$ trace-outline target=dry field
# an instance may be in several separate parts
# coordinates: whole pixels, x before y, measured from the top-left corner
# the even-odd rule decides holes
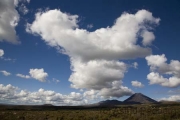
[[[0,119],[3,120],[180,120],[180,105],[136,105],[132,106],[122,105],[124,106],[112,107],[107,107],[99,108],[101,107],[96,108],[70,109],[72,108],[64,109],[59,109],[57,108],[53,109],[53,107],[47,108],[49,107],[36,108],[30,107],[24,108],[26,107],[20,108],[21,107],[12,108],[14,107],[9,108],[5,108],[1,107],[0,112]]]

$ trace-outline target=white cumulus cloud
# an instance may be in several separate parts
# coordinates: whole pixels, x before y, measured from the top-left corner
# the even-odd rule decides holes
[[[73,66],[71,69],[73,72],[70,77],[69,80],[72,84],[71,83],[71,87],[75,88],[82,89],[82,88],[90,90],[94,90],[97,92],[99,92],[98,96],[111,97],[120,97],[126,95],[131,95],[133,92],[129,89],[128,88],[123,86],[121,82],[127,69],[127,67],[125,63],[116,61],[97,60],[96,60],[94,60],[86,63],[76,62],[78,61],[73,62]]]
[[[130,89],[128,87],[122,86],[122,82],[118,81],[114,81],[113,83],[112,81],[112,87],[110,88],[106,88],[108,87],[101,89],[101,91],[99,93],[100,96],[106,98],[110,98],[115,97],[120,98],[118,97],[128,96],[132,95],[134,92]]]
[[[172,96],[162,98],[159,100],[172,101],[176,101],[180,102],[180,95],[170,95]]]
[[[147,78],[150,82],[150,84],[160,84],[161,86],[172,87],[178,87],[180,84],[180,78],[174,76],[167,78],[162,75],[161,75],[158,73],[152,72],[148,74],[147,77]]]
[[[142,88],[140,87],[144,87],[144,85],[140,82],[136,80],[137,81],[131,81],[132,86]]]
[[[152,41],[155,40],[155,36],[154,36],[153,32],[145,31],[143,31],[141,37],[142,35],[143,41],[142,42],[144,46],[151,45]]]
[[[27,79],[31,78],[29,75],[17,74],[16,75],[16,76]]]
[[[4,50],[0,49],[0,56],[1,58],[4,54]]]
[[[180,86],[180,62],[177,60],[171,60],[169,64],[167,63],[167,59],[164,54],[160,55],[151,55],[146,57],[147,62],[150,67],[150,68],[152,72],[147,75],[147,78],[150,82],[150,84],[159,84],[163,86],[170,87],[176,87]]]
[[[117,81],[121,80],[124,76],[125,71],[126,73],[126,68],[127,68],[125,63],[116,61],[111,61],[99,60],[89,61],[88,63],[84,63],[78,62],[73,63],[73,67],[72,70],[73,72],[71,76],[70,77],[69,81],[72,82],[71,86],[75,88],[83,88],[94,89],[99,90],[105,87],[109,87],[113,86],[111,85],[113,81]]]
[[[79,105],[86,104],[86,101],[84,97],[80,93],[72,92],[70,94],[66,95],[64,95],[60,93],[50,90],[45,90],[41,88],[37,91],[35,91],[31,92],[26,90],[21,90],[20,88],[10,85],[12,84],[6,85],[0,84],[0,100],[1,104],[2,102],[6,103],[7,102],[15,104],[46,104],[63,105]]]
[[[3,70],[1,71],[0,72],[5,76],[10,76],[11,74],[11,73],[4,70]]]
[[[160,67],[166,66],[166,63],[164,63],[168,60],[167,59],[164,54],[160,55],[151,55],[146,57],[147,62],[150,67],[150,68],[152,71],[156,69],[156,68],[162,66]]]
[[[83,94],[84,97],[90,100],[92,99],[93,100],[96,98],[98,98],[97,92],[99,91],[93,90],[87,90],[89,91],[85,91]]]
[[[44,69],[42,68],[40,69],[30,69],[29,74],[30,74],[32,78],[36,79],[42,82],[45,82],[47,77],[48,77],[48,73],[44,72]]]
[[[45,72],[43,68],[40,69],[36,68],[34,69],[30,69],[29,71],[29,75],[27,75],[19,74],[19,73],[15,75],[18,77],[19,77],[27,79],[32,78],[37,80],[41,82],[46,82],[48,75],[49,74]],[[60,81],[55,81],[58,82]]]
[[[55,47],[59,46],[63,48],[62,52],[69,55],[70,57],[77,58],[87,61],[87,60],[100,59],[110,59],[108,60],[117,59],[128,59],[140,57],[144,57],[147,55],[151,54],[151,49],[147,47],[143,47],[137,44],[138,37],[142,37],[138,33],[143,30],[148,31],[148,23],[154,24],[158,24],[160,19],[158,18],[154,18],[151,13],[145,10],[141,10],[134,14],[130,14],[126,13],[122,14],[119,18],[117,18],[114,25],[110,27],[97,29],[93,32],[90,32],[84,29],[78,29],[78,15],[71,15],[63,13],[59,10],[55,9],[56,10],[51,10],[43,12],[36,13],[35,19],[33,23],[27,25],[27,31],[34,34],[39,34],[45,42],[51,46]]]
[[[15,8],[16,6],[14,5],[18,3],[19,2],[12,0],[1,0],[0,3],[0,41],[5,41],[15,44],[19,43],[18,39],[16,35],[15,27],[18,25],[19,19],[19,15],[16,9]]]

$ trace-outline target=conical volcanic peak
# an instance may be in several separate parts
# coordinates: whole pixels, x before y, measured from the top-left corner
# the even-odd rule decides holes
[[[123,103],[132,104],[138,104],[151,103],[157,103],[157,101],[153,100],[153,99],[146,96],[141,93],[136,93],[134,94],[127,99],[123,101],[125,102]]]

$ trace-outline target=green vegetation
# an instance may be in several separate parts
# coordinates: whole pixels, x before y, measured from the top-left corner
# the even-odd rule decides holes
[[[69,108],[61,109],[63,108],[62,106],[59,110],[56,106],[53,110],[51,106],[49,110],[47,106],[43,111],[43,107],[41,110],[36,108],[36,109],[28,107],[28,109],[21,108],[17,109],[17,107],[12,107],[7,109],[6,107],[1,107],[0,110],[0,119],[3,120],[180,120],[180,105],[178,104],[163,104],[155,105],[147,104],[145,105],[125,105],[114,107],[102,107],[104,108],[93,107],[76,109],[73,108]]]

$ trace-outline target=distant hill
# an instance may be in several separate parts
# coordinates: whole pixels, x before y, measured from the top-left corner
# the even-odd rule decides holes
[[[122,102],[123,101],[113,100],[109,100],[101,101],[97,103],[86,105],[87,106],[95,107],[96,106],[114,106],[119,105],[134,104],[147,104],[154,103],[158,103],[158,102],[151,98],[146,96],[141,93],[136,93],[134,94]]]
[[[159,103],[164,104],[179,104],[180,102],[178,101],[170,101],[163,100],[159,101]]]
[[[43,104],[43,106],[53,106],[55,105],[49,104]]]
[[[122,105],[122,101],[114,100],[105,100],[107,101],[102,101],[98,103],[100,106],[111,106],[118,105]]]
[[[136,93],[134,94],[122,102],[125,104],[143,104],[154,103],[158,103],[158,102],[151,98],[146,96],[141,93]]]
[[[104,107],[108,106],[106,107],[111,106],[121,105],[124,103],[122,101],[114,100],[104,100],[106,101],[101,101],[97,103],[85,105],[82,106],[93,107],[99,107],[104,106]]]

